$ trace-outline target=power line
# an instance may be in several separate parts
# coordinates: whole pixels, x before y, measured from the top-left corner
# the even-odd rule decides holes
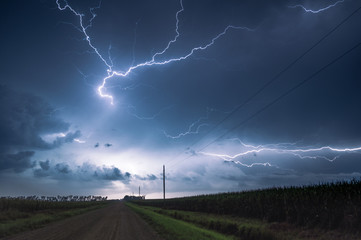
[[[274,82],[282,75],[300,60],[317,46],[330,35],[334,32],[342,25],[346,22],[355,14],[361,9],[361,5],[360,7],[350,14],[330,31],[319,40],[312,46],[288,65],[274,77],[269,81],[267,82],[258,90],[241,104],[239,105],[233,110],[223,119],[220,121],[215,125],[203,136],[194,143],[190,145],[192,146],[197,143],[215,129],[220,125],[227,120],[235,113],[240,109],[250,102],[252,100],[265,89]]]
[[[330,62],[318,70],[302,81],[282,94],[278,97],[253,114],[230,129],[226,132],[215,139],[198,150],[199,151],[203,150],[212,144],[221,139],[230,133],[246,123],[279,101],[283,98],[287,96],[306,83],[311,80],[316,76],[329,67],[337,62],[345,56],[357,48],[361,45],[361,41],[348,50],[334,59]],[[191,155],[186,158],[177,163],[179,163],[192,157],[194,155]],[[176,165],[175,163],[173,166]]]
[[[233,110],[224,118],[217,123],[204,135],[189,145],[187,149],[190,148],[198,143],[218,127],[232,116],[239,110],[251,101],[268,87],[293,66],[306,55],[322,42],[329,36],[345,23],[354,15],[361,9],[361,6],[352,12],[345,18],[327,33],[309,48],[302,54],[293,61],[277,74],[271,79],[263,85],[253,94],[249,97],[242,103],[239,105]],[[168,164],[175,160],[175,159],[183,153],[183,151],[182,151],[169,161],[167,162]]]
[[[206,145],[202,148],[200,150],[204,149],[215,142],[219,140],[230,133],[238,128],[242,125],[246,123],[253,118],[273,105],[283,98],[285,97],[312,79],[324,70],[332,65],[338,61],[346,55],[354,50],[361,45],[361,42],[360,42],[333,60],[317,71],[315,72],[307,78],[302,81],[281,95],[265,106],[252,115],[229,130],[211,142]]]

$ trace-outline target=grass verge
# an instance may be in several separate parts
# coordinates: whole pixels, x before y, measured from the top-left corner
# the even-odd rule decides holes
[[[282,236],[274,232],[269,229],[267,223],[258,220],[246,219],[234,218],[227,216],[222,216],[218,215],[195,212],[182,211],[174,210],[167,210],[159,208],[153,207],[145,207],[143,206],[139,208],[143,209],[142,210],[151,212],[165,216],[170,217],[175,220],[182,222],[190,223],[200,228],[209,230],[217,232],[229,238],[253,240],[254,239],[260,240],[291,239],[298,239],[296,238],[289,238],[285,236]]]
[[[358,234],[343,232],[332,230],[326,230],[314,228],[297,227],[286,223],[269,223],[262,220],[234,217],[227,215],[221,215],[187,211],[171,210],[153,207],[135,205],[144,210],[172,218],[179,221],[190,223],[200,228],[205,228],[225,235],[230,238],[246,240],[303,240],[307,239],[318,240],[347,240],[351,239],[356,240],[360,240],[361,238]]]
[[[259,240],[263,240],[290,239],[289,237],[283,236],[274,232],[269,229],[269,224],[258,220],[239,218],[233,218],[229,216],[225,216],[212,214],[185,211],[171,210],[167,210],[159,208],[149,207],[148,209],[164,215],[170,216],[170,217],[195,224],[200,227],[206,228],[220,233],[228,235],[232,235],[238,238],[251,240],[255,239]],[[290,238],[293,239],[297,238]]]
[[[171,240],[230,240],[235,238],[231,236],[227,236],[207,229],[204,229],[191,223],[185,222],[156,212],[150,209],[133,204],[129,203],[125,204],[137,213],[151,225],[163,238]]]

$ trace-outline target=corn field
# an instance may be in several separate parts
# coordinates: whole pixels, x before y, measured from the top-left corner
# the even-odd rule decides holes
[[[324,229],[343,229],[353,231],[361,231],[361,180],[355,180],[299,187],[293,187],[273,188],[261,190],[204,195],[189,197],[168,199],[164,202],[161,200],[150,200],[136,201],[137,204],[159,207],[163,207],[169,209],[210,213],[217,214],[260,219],[271,222],[286,222],[297,225],[311,227],[316,227]]]
[[[4,212],[8,211],[15,210],[22,212],[35,212],[45,210],[68,210],[72,209],[85,208],[97,205],[101,205],[105,203],[103,201],[95,202],[57,202],[37,200],[18,199],[6,198],[0,198],[0,212]]]

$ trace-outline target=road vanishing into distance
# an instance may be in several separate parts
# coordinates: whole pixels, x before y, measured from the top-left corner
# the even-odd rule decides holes
[[[124,240],[161,240],[161,239],[146,222],[122,203],[119,202],[100,209],[76,216],[50,224],[42,228],[5,238],[7,240],[87,240],[115,240],[119,239]]]

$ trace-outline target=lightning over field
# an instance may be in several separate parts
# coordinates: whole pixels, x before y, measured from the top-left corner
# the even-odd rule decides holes
[[[0,181],[8,183],[1,187],[1,195],[47,195],[104,195],[117,199],[141,189],[148,198],[162,198],[162,165],[166,166],[167,196],[178,197],[212,193],[345,180],[361,178],[361,97],[359,93],[361,74],[359,64],[361,57],[361,6],[359,0],[291,0],[270,1],[216,0],[212,1],[170,0],[149,1],[143,0],[81,0],[28,1],[14,0],[4,2],[1,9],[1,20],[0,123]]]

